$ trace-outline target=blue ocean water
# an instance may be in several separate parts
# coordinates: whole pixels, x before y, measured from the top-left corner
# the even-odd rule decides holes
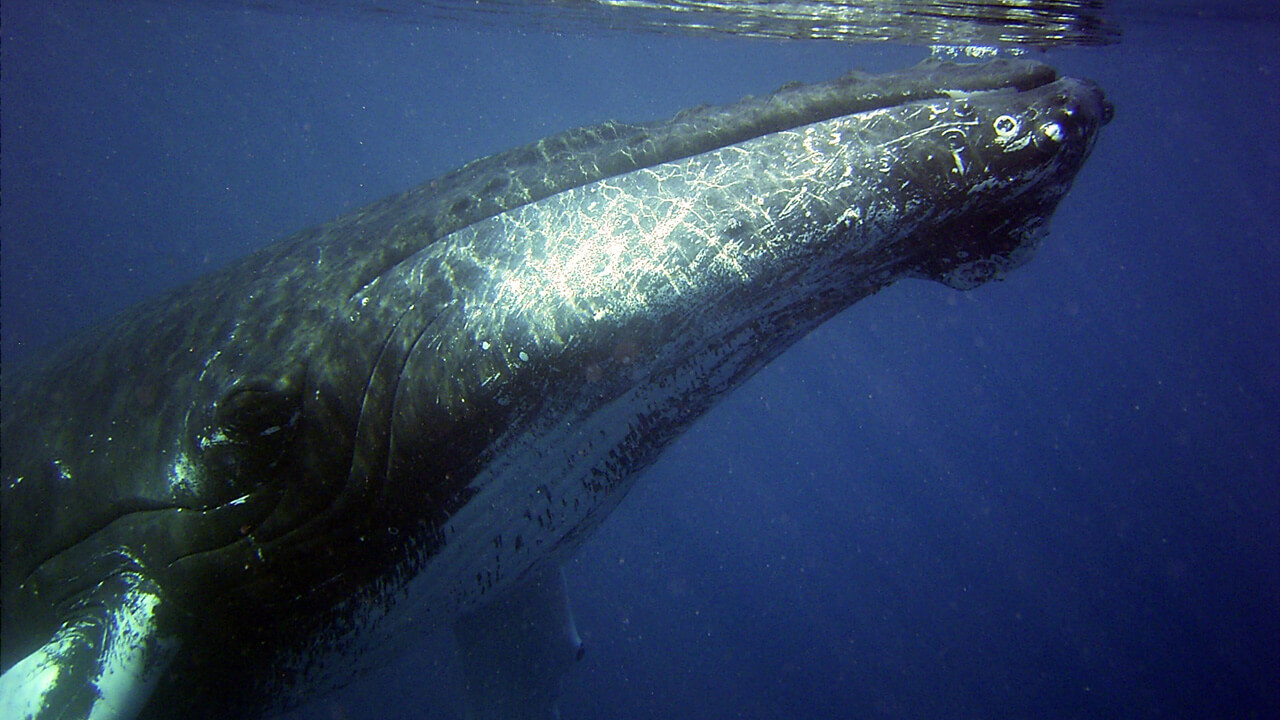
[[[723,403],[670,449],[566,570],[588,654],[566,681],[564,718],[1280,718],[1280,164],[1280,29],[1275,24],[1148,14],[1125,21],[1119,45],[1046,52],[1062,73],[1096,78],[1118,109],[1034,261],[1002,282],[965,293],[910,280],[855,306],[799,343]],[[893,70],[925,56],[920,48],[531,30],[508,25],[382,23],[320,12],[276,14],[214,4],[10,2],[0,12],[2,314],[4,366],[36,361],[58,339],[294,231],[428,179],[474,158],[602,119],[642,120],[859,69]],[[297,718],[412,718],[456,712],[456,680],[437,642],[297,714]]]

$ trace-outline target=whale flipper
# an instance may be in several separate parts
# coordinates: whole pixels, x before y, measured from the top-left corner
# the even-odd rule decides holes
[[[155,583],[134,572],[120,574],[103,582],[78,605],[73,614],[47,642],[23,658],[0,677],[0,717],[39,720],[58,718],[84,718],[88,720],[128,720],[137,716],[147,702],[156,683],[179,647],[177,642],[157,634],[160,594]]]
[[[467,693],[467,717],[471,720],[543,720],[560,717],[557,705],[560,678],[583,655],[583,646],[575,625],[561,569],[557,566],[537,573],[499,600],[459,620],[455,625]]]

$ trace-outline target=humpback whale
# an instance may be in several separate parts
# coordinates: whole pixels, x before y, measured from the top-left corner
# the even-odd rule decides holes
[[[975,66],[932,61],[888,75],[857,74],[644,124],[609,123],[570,131],[477,161],[422,186],[298,234],[88,332],[23,372],[3,376],[3,636],[0,714],[7,718],[248,718],[281,711],[376,666],[429,628],[454,628],[474,717],[549,717],[559,677],[582,652],[557,565],[596,528],[667,445],[724,395],[819,323],[901,278],[928,278],[963,290],[1000,277],[1027,260],[1113,111],[1098,88],[1034,61],[1003,59]]]

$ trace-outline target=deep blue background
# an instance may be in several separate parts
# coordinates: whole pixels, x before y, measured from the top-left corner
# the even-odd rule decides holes
[[[722,404],[673,447],[566,571],[589,653],[567,682],[564,717],[1280,718],[1280,81],[1280,28],[1271,23],[1127,22],[1120,46],[1048,53],[1060,70],[1100,80],[1118,109],[1035,260],[1003,282],[966,293],[908,281],[856,306],[815,332]],[[197,4],[8,2],[2,5],[3,152],[0,156],[4,366],[31,361],[67,334],[305,226],[421,182],[468,160],[584,123],[661,118],[696,103],[727,102],[795,80],[823,80],[852,67],[890,70],[924,56],[921,49],[617,35],[591,36],[247,12]],[[299,714],[309,718],[409,718],[456,709],[446,642],[424,641],[422,651]]]

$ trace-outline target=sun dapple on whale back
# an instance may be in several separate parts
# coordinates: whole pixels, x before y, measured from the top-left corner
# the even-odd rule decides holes
[[[341,684],[412,640],[420,628],[455,626],[473,714],[478,717],[538,717],[553,713],[557,680],[579,651],[557,565],[617,504],[639,472],[711,405],[789,345],[840,310],[902,277],[930,278],[966,290],[1025,261],[1112,112],[1098,88],[1031,61],[1001,60],[979,66],[931,62],[887,76],[857,74],[642,125],[613,123],[569,132],[473,163],[416,189],[312,229],[134,310],[72,343],[21,379],[3,378],[3,668],[0,705],[6,717],[216,718],[257,716]]]

